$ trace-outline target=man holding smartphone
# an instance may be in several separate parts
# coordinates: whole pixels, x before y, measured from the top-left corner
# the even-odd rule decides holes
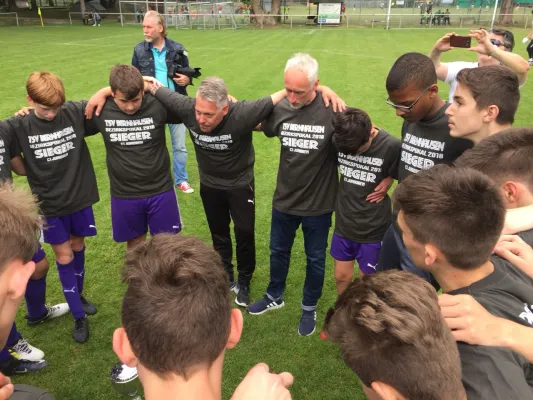
[[[526,82],[529,66],[528,62],[519,55],[512,53],[515,44],[513,32],[503,29],[494,29],[488,32],[484,29],[474,30],[466,37],[459,37],[454,33],[449,33],[439,39],[429,54],[429,56],[434,64],[438,79],[449,84],[450,88],[448,102],[452,101],[455,90],[457,86],[456,76],[462,69],[469,68],[474,68],[492,65],[503,65],[509,68],[517,74],[521,86]],[[456,47],[462,47],[478,53],[478,62],[458,62],[442,63],[440,59],[442,54]],[[477,42],[477,46],[471,47],[467,38],[474,38]]]

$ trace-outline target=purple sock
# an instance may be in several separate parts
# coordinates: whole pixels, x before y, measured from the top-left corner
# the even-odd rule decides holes
[[[65,298],[70,308],[72,314],[75,319],[85,317],[85,313],[83,309],[80,297],[78,290],[76,276],[74,270],[75,259],[74,259],[69,263],[64,265],[57,262],[58,271]]]
[[[0,351],[0,363],[2,363],[8,361],[10,358],[10,354],[7,345]]]
[[[85,262],[85,246],[82,250],[78,251],[73,251],[74,255],[74,269],[76,276],[78,289],[80,296],[83,291],[84,284],[85,268],[84,266]]]
[[[26,304],[27,309],[29,318],[38,318],[42,317],[46,314],[47,310],[45,305],[46,295],[46,276],[36,280],[30,279],[28,282],[25,294]]]
[[[8,348],[8,346],[14,346],[22,336],[21,335],[18,331],[15,323],[13,323],[12,328],[9,334],[6,344],[2,350],[0,352],[0,362],[4,362],[10,359],[10,354]]]

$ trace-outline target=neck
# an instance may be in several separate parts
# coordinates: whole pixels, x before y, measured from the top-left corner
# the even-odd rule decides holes
[[[161,50],[163,47],[165,42],[164,37],[165,36],[161,36],[156,40],[152,41],[152,45],[159,50]]]
[[[459,269],[447,263],[439,266],[432,271],[432,273],[444,292],[446,293],[460,288],[467,287],[480,280],[488,276],[494,272],[494,265],[489,261],[487,261],[477,268],[466,270]]]
[[[505,129],[511,128],[512,124],[498,124],[494,121],[493,121],[483,127],[480,131],[474,134],[469,137],[474,143],[478,143],[484,139],[496,134]]]
[[[195,373],[187,380],[180,376],[172,374],[164,379],[155,374],[140,367],[139,374],[144,391],[146,400],[176,400],[180,399],[197,400],[221,400],[221,391],[222,365],[218,360],[209,368],[200,370]]]
[[[447,103],[439,97],[441,96],[438,96],[435,100],[432,107],[428,113],[426,117],[426,118],[431,116],[435,114],[436,113]]]

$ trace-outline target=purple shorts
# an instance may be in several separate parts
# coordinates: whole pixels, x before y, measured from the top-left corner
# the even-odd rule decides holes
[[[330,251],[331,256],[338,261],[351,261],[356,260],[359,266],[359,270],[366,274],[372,274],[376,272],[376,267],[378,263],[382,242],[366,243],[360,243],[349,240],[334,233],[333,234]]]
[[[147,233],[149,228],[152,236],[161,233],[177,233],[181,231],[182,226],[178,203],[174,189],[149,197],[141,199],[121,199],[111,196],[111,206],[113,239],[117,242],[123,242],[132,240]]]
[[[71,236],[84,237],[94,236],[97,234],[92,206],[91,206],[76,212],[65,216],[59,217],[45,218],[45,228],[43,231],[44,242],[53,245],[61,244],[69,240]]]
[[[34,254],[32,258],[32,261],[36,264],[43,260],[46,256],[46,255],[42,247],[39,242],[37,251]]]

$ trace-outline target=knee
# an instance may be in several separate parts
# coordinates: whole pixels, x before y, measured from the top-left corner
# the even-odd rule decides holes
[[[70,254],[66,253],[56,254],[56,262],[59,264],[64,265],[68,264],[73,260],[74,256],[73,257],[72,251]]]
[[[338,282],[350,282],[353,278],[353,269],[347,270],[349,269],[336,269],[335,272],[335,280]]]
[[[71,247],[73,251],[79,251],[83,250],[84,246],[84,238],[82,237],[71,237],[70,241]]]
[[[43,278],[47,275],[49,268],[49,263],[48,261],[45,257],[44,259],[37,263],[36,264],[35,270],[31,277],[32,280],[38,280]]]

